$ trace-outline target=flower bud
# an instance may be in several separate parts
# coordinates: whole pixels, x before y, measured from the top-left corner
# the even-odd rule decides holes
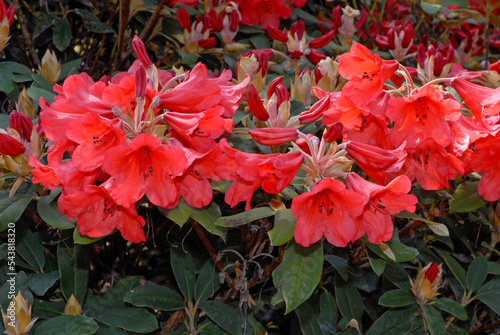
[[[22,88],[24,89],[20,93],[18,101],[16,105],[16,109],[20,112],[26,115],[30,118],[32,119],[35,117],[36,111],[34,104],[31,98],[28,96],[26,88]]]
[[[21,137],[29,142],[31,141],[31,135],[33,127],[33,123],[31,119],[27,115],[20,113],[13,109],[9,116],[9,120],[10,126],[18,132]]]
[[[335,141],[341,137],[342,135],[343,126],[341,122],[336,122],[329,127],[325,133],[324,132],[323,138],[325,141],[330,143]]]
[[[143,100],[145,96],[146,87],[147,81],[146,72],[143,66],[139,66],[136,71],[135,74],[135,94],[136,100]]]
[[[248,105],[252,114],[258,119],[262,121],[265,121],[269,119],[269,114],[263,104],[258,92],[253,84],[250,84],[247,93],[247,99]]]
[[[75,315],[83,314],[82,313],[82,308],[79,302],[74,296],[73,294],[72,294],[69,299],[68,299],[64,309],[64,314]]]
[[[28,299],[24,300],[20,290],[17,295],[10,303],[7,308],[6,313],[2,312],[2,316],[5,327],[5,333],[7,334],[24,335],[28,333],[38,318],[32,319],[31,314],[31,306],[29,306]]]
[[[146,51],[144,43],[142,41],[139,36],[135,35],[132,44],[133,48],[142,64],[146,69],[150,68],[153,64],[152,62],[149,58]]]
[[[410,283],[412,291],[417,298],[418,303],[421,305],[425,304],[428,301],[435,299],[439,295],[438,290],[440,288],[440,284],[442,275],[442,264],[433,264],[431,261],[426,267],[420,269],[417,275],[417,277],[414,281],[410,279]]]
[[[273,145],[280,145],[280,144],[296,140],[298,139],[298,134],[297,129],[289,128],[285,128],[271,127],[269,128],[260,128],[248,131],[248,132],[257,143],[270,146]]]
[[[56,56],[55,52],[47,50],[42,59],[41,65],[37,71],[38,74],[42,75],[45,79],[51,83],[56,83],[59,78],[61,71],[61,65]]]
[[[26,148],[21,143],[11,136],[4,133],[0,133],[0,154],[11,156],[17,156],[25,152]]]

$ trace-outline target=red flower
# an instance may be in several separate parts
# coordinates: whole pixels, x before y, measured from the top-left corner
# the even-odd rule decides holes
[[[31,143],[31,138],[32,130],[34,126],[32,120],[25,114],[13,110],[9,116],[9,121],[11,128],[15,129],[19,134],[21,138]]]
[[[366,105],[381,94],[384,83],[395,73],[399,65],[398,62],[382,60],[379,55],[371,53],[369,49],[358,43],[354,43],[351,48],[350,52],[342,55],[338,59],[339,63],[338,70],[343,77],[350,80],[343,88],[343,94],[353,102],[358,108]]]
[[[242,16],[241,23],[245,25],[255,25],[260,23],[263,29],[266,30],[270,27],[278,28],[280,24],[280,18],[287,19],[291,16],[291,9],[285,5],[285,0],[237,0],[238,7]]]
[[[133,205],[129,208],[116,204],[106,188],[107,187],[90,185],[85,188],[85,191],[74,192],[69,194],[63,194],[58,201],[59,208],[61,212],[67,215],[69,220],[78,218],[77,222],[80,233],[92,237],[102,237],[111,234],[115,228],[120,231],[124,239],[134,243],[145,242],[145,237],[142,228],[145,223],[144,219],[137,214]]]
[[[16,156],[21,154],[25,152],[27,150],[26,149],[23,144],[22,144],[17,140],[13,137],[9,135],[4,133],[0,133],[0,154],[2,154],[12,156]]]
[[[450,99],[444,99],[440,90],[428,85],[423,87],[411,96],[406,98],[397,98],[389,100],[386,114],[394,123],[394,127],[393,131],[397,137],[396,146],[406,140],[408,147],[413,147],[419,143],[428,139],[432,139],[441,146],[445,147],[452,143],[453,137],[450,122],[457,121],[462,115],[460,109],[461,105],[456,100]]]
[[[178,191],[172,179],[175,176],[181,175],[187,167],[188,163],[183,150],[162,144],[159,139],[149,134],[141,133],[133,141],[125,145],[116,146],[108,151],[102,167],[105,172],[113,177],[108,180],[110,193],[118,205],[128,207],[146,195],[153,204],[166,208],[171,208],[176,206],[178,199]]]
[[[419,200],[413,195],[407,194],[411,189],[411,181],[405,176],[400,176],[391,181],[387,186],[383,186],[372,183],[364,179],[357,174],[351,173],[346,178],[347,188],[358,193],[364,197],[365,201],[363,214],[355,219],[358,229],[355,239],[360,237],[366,232],[369,241],[376,244],[387,241],[392,237],[393,229],[393,224],[391,215],[399,213],[404,210],[411,212],[415,212],[415,205]]]
[[[472,152],[471,165],[472,169],[475,171],[483,174],[480,180],[478,188],[478,192],[486,201],[495,201],[500,199],[500,137],[487,136],[489,137],[480,139],[471,145]]]
[[[66,132],[68,138],[73,141],[79,144],[74,151],[72,155],[73,163],[82,171],[92,171],[101,166],[106,156],[107,151],[117,145],[125,144],[126,139],[122,129],[120,119],[113,119],[111,120],[100,117],[96,112],[86,113],[83,118],[74,121],[70,123]]]
[[[363,205],[364,199],[360,194],[346,189],[344,184],[340,181],[328,178],[320,181],[315,184],[310,192],[305,193],[298,196],[293,199],[291,209],[293,214],[297,219],[295,230],[295,240],[300,244],[306,247],[319,240],[323,235],[332,244],[339,247],[344,247],[353,239],[358,231],[353,218],[359,216],[363,211]]]

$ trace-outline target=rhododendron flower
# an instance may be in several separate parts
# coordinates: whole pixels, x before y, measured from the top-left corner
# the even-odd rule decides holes
[[[263,29],[266,30],[270,27],[274,27],[278,28],[280,24],[280,18],[287,19],[291,16],[291,9],[285,5],[285,0],[237,0],[238,7],[242,16],[241,23],[245,25],[255,25],[260,23]]]
[[[112,178],[108,180],[110,193],[117,204],[122,206],[129,207],[146,195],[153,204],[166,208],[171,208],[177,206],[178,192],[172,178],[181,174],[189,166],[184,153],[181,149],[162,144],[159,139],[149,134],[142,133],[135,137],[131,143],[114,147],[108,151],[102,167]]]
[[[118,145],[125,144],[126,138],[121,126],[122,121],[119,119],[113,119],[111,120],[100,117],[96,112],[86,113],[81,120],[75,120],[69,124],[66,134],[69,139],[79,144],[72,154],[72,162],[82,171],[91,171],[100,167],[105,159],[107,151],[113,147]]]
[[[442,264],[433,264],[431,261],[426,267],[420,269],[415,280],[410,279],[410,283],[412,291],[417,298],[417,300],[420,305],[424,305],[427,301],[435,299],[439,294],[438,290],[439,290],[441,281],[442,273]]]
[[[438,144],[432,139],[428,139],[417,146],[406,150],[408,154],[407,158],[401,169],[394,175],[406,175],[412,180],[416,179],[424,190],[438,190],[444,188],[449,188],[449,180],[454,179],[458,174],[464,174],[464,167],[462,162],[455,156],[447,152],[445,148]]]
[[[360,237],[366,232],[369,241],[376,244],[387,241],[392,237],[393,229],[393,224],[391,215],[399,213],[404,210],[411,212],[415,212],[415,205],[419,200],[413,195],[407,194],[411,189],[411,181],[405,176],[399,176],[392,181],[386,186],[381,186],[370,182],[364,179],[355,173],[351,173],[346,178],[347,188],[358,193],[363,196],[365,200],[363,213],[355,219],[358,230],[355,239]]]
[[[482,138],[478,140],[471,145],[471,150],[473,151],[471,159],[471,166],[474,171],[484,174],[483,175],[480,180],[478,188],[478,192],[486,201],[496,201],[500,199],[500,137],[488,136],[489,137]]]
[[[341,75],[350,81],[343,87],[343,94],[355,104],[359,108],[366,105],[381,94],[384,83],[393,75],[398,68],[399,64],[395,61],[382,60],[379,55],[371,53],[369,49],[358,43],[354,43],[349,53],[343,54],[338,59],[339,65],[338,70]]]
[[[386,114],[388,118],[395,122],[393,132],[397,138],[397,144],[407,141],[407,147],[413,147],[419,143],[428,139],[432,139],[438,144],[445,147],[451,144],[453,138],[451,129],[450,122],[457,121],[462,115],[460,109],[461,105],[455,99],[444,99],[440,90],[428,85],[417,90],[410,96],[406,98],[395,98],[389,100]]]
[[[332,244],[339,247],[344,247],[356,236],[357,228],[353,218],[362,214],[364,198],[359,194],[346,189],[344,184],[338,180],[327,178],[317,182],[310,191],[295,197],[292,202],[291,209],[293,214],[297,219],[295,227],[294,235],[296,242],[306,247],[319,240],[324,236]]]
[[[296,129],[290,128],[279,128],[271,127],[269,128],[260,128],[248,131],[249,133],[256,142],[260,144],[267,145],[277,145],[298,139],[298,133]]]
[[[92,237],[102,237],[111,234],[114,229],[118,229],[122,235],[124,239],[134,243],[145,242],[144,234],[142,227],[145,223],[144,219],[137,214],[134,206],[128,207],[118,205],[110,195],[109,191],[106,187],[89,185],[82,191],[74,192],[70,194],[63,194],[60,198],[58,203],[60,211],[67,215],[69,220],[78,218],[77,222],[80,233]]]

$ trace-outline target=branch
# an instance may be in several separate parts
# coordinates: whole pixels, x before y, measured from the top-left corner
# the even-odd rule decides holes
[[[31,39],[30,36],[21,6],[18,0],[7,0],[8,4],[12,4],[16,13],[17,19],[21,27],[22,35],[25,41],[26,46],[29,50],[29,54],[33,63],[33,67],[40,65],[40,60],[36,52]]]

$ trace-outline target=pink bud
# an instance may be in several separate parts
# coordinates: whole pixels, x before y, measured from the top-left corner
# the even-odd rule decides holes
[[[321,37],[311,40],[308,45],[311,48],[321,48],[325,46],[333,39],[335,30],[331,30],[331,31]]]
[[[306,57],[310,62],[314,64],[318,64],[321,60],[326,59],[326,57],[323,53],[318,50],[312,49],[314,50],[310,50],[310,51],[306,56]]]
[[[272,26],[270,26],[267,31],[269,35],[272,39],[277,40],[283,42],[287,42],[288,40],[288,36],[287,34]]]
[[[31,141],[31,135],[33,127],[33,123],[31,119],[26,115],[15,110],[10,113],[9,120],[10,126],[18,132],[21,136],[21,137],[29,142]]]
[[[146,51],[145,46],[141,39],[140,40],[139,36],[135,35],[133,39],[132,45],[139,59],[145,68],[150,68],[153,64],[151,60],[149,58]]]
[[[260,120],[265,121],[269,119],[269,115],[262,102],[258,92],[253,84],[250,84],[250,85],[247,92],[247,99],[248,105],[252,114]]]
[[[146,79],[147,81],[146,72],[144,68],[145,67],[139,66],[136,71],[135,74],[135,95],[136,99],[144,99],[145,95],[146,87]]]

